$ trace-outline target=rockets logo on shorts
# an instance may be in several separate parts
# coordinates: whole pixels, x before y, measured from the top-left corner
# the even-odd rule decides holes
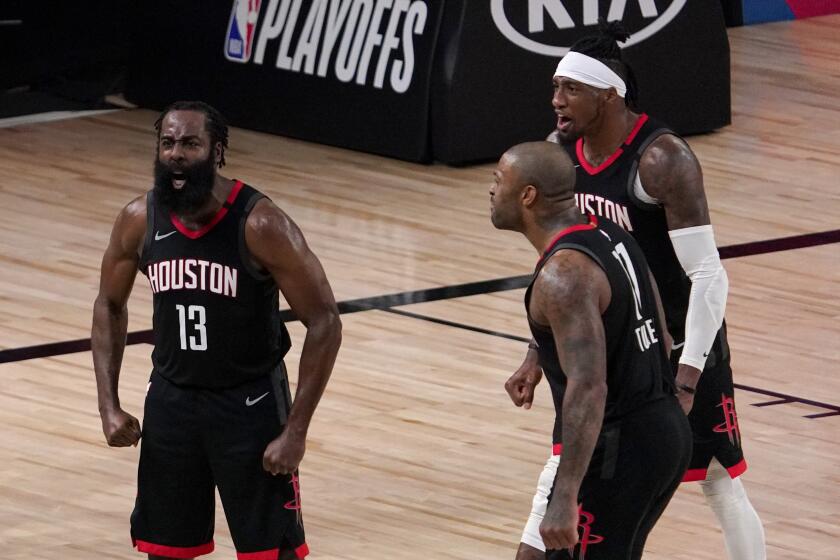
[[[234,0],[225,43],[225,57],[231,61],[244,63],[250,60],[257,22],[259,15],[262,0]]]

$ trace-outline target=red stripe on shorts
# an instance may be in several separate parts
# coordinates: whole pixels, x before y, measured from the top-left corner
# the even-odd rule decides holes
[[[180,559],[187,559],[213,552],[214,548],[214,541],[202,545],[191,547],[176,547],[157,544],[135,539],[134,544],[138,551],[154,555]]]

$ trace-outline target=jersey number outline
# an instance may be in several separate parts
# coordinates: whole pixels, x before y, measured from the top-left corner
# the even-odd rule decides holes
[[[617,259],[628,278],[634,295],[634,306],[637,320],[642,320],[641,307],[641,299],[639,285],[635,270],[629,254],[622,241],[616,245],[612,255]]]
[[[205,306],[191,305],[186,309],[184,305],[176,304],[176,308],[179,318],[180,350],[207,351],[206,315]],[[198,332],[198,337],[192,335],[187,337],[186,327],[187,325],[187,316],[191,322],[194,328]]]

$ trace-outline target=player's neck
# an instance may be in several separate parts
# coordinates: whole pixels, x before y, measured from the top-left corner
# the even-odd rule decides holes
[[[210,196],[207,200],[201,207],[194,211],[178,215],[179,220],[189,229],[200,229],[213,219],[226,201],[233,187],[234,181],[217,174],[215,178],[213,187]]]
[[[625,107],[612,114],[605,115],[598,127],[589,134],[583,134],[583,151],[588,163],[594,166],[600,165],[615,153],[616,149],[623,144],[636,124],[639,116]]]
[[[524,234],[537,251],[541,255],[548,249],[549,245],[560,232],[576,225],[588,223],[588,219],[581,212],[572,200],[570,204],[565,207],[532,219],[525,224]]]

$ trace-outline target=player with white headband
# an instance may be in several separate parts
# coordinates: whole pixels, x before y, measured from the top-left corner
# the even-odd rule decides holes
[[[708,209],[699,162],[687,144],[668,127],[636,109],[638,92],[631,68],[622,61],[618,42],[630,38],[617,22],[602,24],[600,34],[580,39],[556,67],[552,102],[558,121],[548,140],[564,144],[577,167],[576,200],[582,211],[606,217],[630,232],[641,245],[660,290],[669,330],[674,339],[672,357],[679,400],[688,414],[694,437],[693,458],[683,481],[699,481],[708,503],[721,524],[730,560],[764,560],[766,556],[763,527],[738,478],[746,469],[736,414],[730,356],[723,319],[728,290],[728,278],[719,258]],[[562,436],[555,427],[554,453],[544,468],[516,560],[546,558],[540,530],[551,530],[551,507],[548,501],[562,447]],[[529,408],[542,374],[532,342],[524,362],[504,385],[515,405]],[[608,538],[597,526],[597,518],[588,529],[593,533]],[[598,545],[589,542],[587,558],[594,557]]]

